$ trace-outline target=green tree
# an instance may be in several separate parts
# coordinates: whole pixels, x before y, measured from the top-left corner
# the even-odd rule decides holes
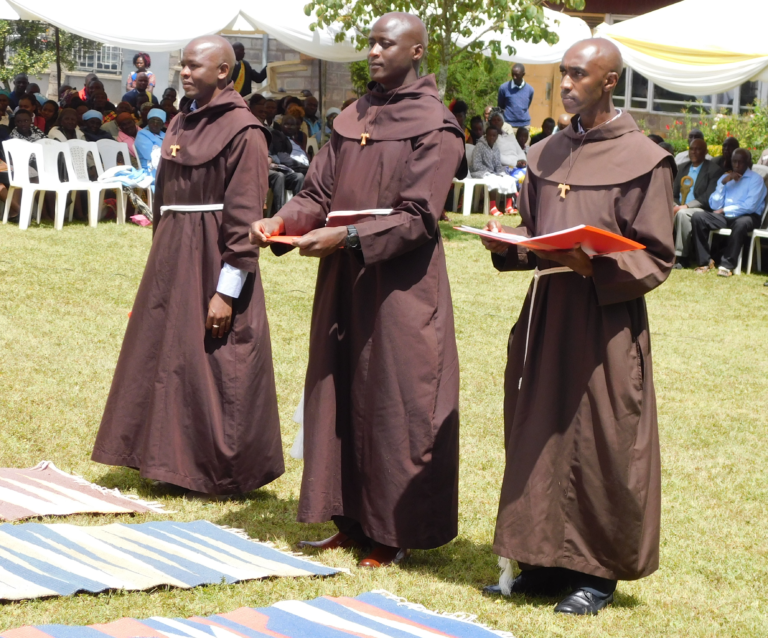
[[[486,105],[496,106],[499,86],[510,78],[511,63],[497,59],[487,57],[479,64],[470,57],[464,57],[449,66],[445,98],[446,102],[456,99],[464,100],[469,105],[468,116],[482,115]]]
[[[484,40],[492,32],[509,32],[513,40],[538,43],[544,41],[554,44],[559,40],[557,34],[547,28],[542,7],[542,0],[313,0],[304,8],[308,16],[314,12],[317,19],[312,28],[336,24],[342,27],[336,37],[340,42],[347,31],[354,32],[357,46],[361,49],[367,46],[367,32],[371,18],[393,10],[417,14],[426,25],[429,40],[425,63],[427,71],[436,73],[438,89],[442,98],[447,88],[449,69],[451,65],[466,59],[481,65],[483,49],[488,48],[493,59],[502,53],[501,41],[497,39]],[[563,4],[568,8],[582,10],[586,0],[553,0],[548,4]],[[512,56],[515,50],[509,45],[506,52]]]
[[[38,76],[48,74],[51,65],[56,59],[56,47],[53,27],[43,22],[22,20],[0,20],[0,79],[7,88],[11,88],[10,83],[16,75],[22,73]],[[91,48],[101,46],[97,43],[64,31],[60,31],[60,49],[63,69],[73,68],[75,64],[73,54],[76,47]]]

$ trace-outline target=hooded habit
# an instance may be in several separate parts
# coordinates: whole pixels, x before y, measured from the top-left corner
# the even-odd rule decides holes
[[[248,242],[249,224],[260,219],[267,191],[267,146],[269,135],[231,85],[207,105],[190,113],[189,104],[171,121],[163,145],[154,198],[154,239],[128,326],[92,458],[101,463],[138,468],[143,476],[199,491],[216,494],[243,493],[257,488],[279,477],[284,470],[269,332],[258,263],[259,249]],[[205,327],[209,301],[216,291],[223,263],[248,272],[240,297],[233,299],[232,328],[223,339],[214,339]],[[199,211],[174,210],[173,206],[201,206]]]
[[[578,116],[570,127],[530,148],[527,178],[521,191],[521,226],[509,231],[533,237],[586,223],[627,237],[646,246],[644,250],[592,257],[594,276],[586,278],[573,272],[549,274],[539,278],[530,324],[531,290],[509,340],[504,405],[506,462],[494,543],[494,553],[531,566],[562,567],[605,578],[627,580],[648,576],[659,567],[661,481],[659,443],[649,330],[644,295],[665,281],[675,260],[672,233],[672,158],[639,131],[627,112],[584,135],[577,132]],[[505,256],[492,256],[498,270],[547,269],[561,265],[541,260],[523,248],[511,248]],[[563,183],[571,187],[563,199],[557,185]]]
[[[361,250],[342,249],[320,261],[314,302],[304,406],[304,467],[298,521],[322,522],[341,515],[358,522],[367,536],[388,546],[427,549],[445,544],[457,535],[459,414],[458,407],[459,373],[450,290],[438,221],[453,178],[464,163],[463,132],[438,96],[433,75],[393,91],[380,92],[377,85],[335,119],[333,135],[310,166],[304,188],[280,212],[287,235],[300,235],[325,226],[354,225],[359,233]],[[354,213],[377,208],[380,214]],[[370,136],[361,146],[363,132]]]

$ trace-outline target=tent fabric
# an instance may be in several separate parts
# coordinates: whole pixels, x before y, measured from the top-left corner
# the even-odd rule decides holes
[[[194,37],[222,32],[246,33],[249,25],[256,32],[265,32],[282,43],[310,57],[337,62],[350,62],[367,58],[367,51],[356,50],[351,33],[340,44],[334,40],[339,28],[333,26],[311,31],[310,24],[316,19],[303,11],[308,0],[284,0],[274,3],[266,3],[262,0],[217,0],[214,4],[203,0],[190,0],[182,5],[168,0],[153,3],[151,19],[127,23],[117,15],[101,12],[89,12],[73,7],[71,3],[58,0],[0,0],[0,19],[32,19],[41,20],[82,36],[109,45],[150,52],[180,49]],[[530,64],[547,64],[559,62],[566,49],[578,40],[590,37],[589,28],[583,20],[545,9],[546,22],[561,36],[558,44],[513,42],[507,33],[491,33],[483,36],[483,40],[500,39],[502,43],[501,59]],[[507,44],[515,47],[516,53],[510,56],[506,51]],[[460,47],[466,44],[466,40],[459,40]]]
[[[3,0],[23,19],[44,21],[72,33],[103,43],[128,49],[152,52],[168,51],[180,49],[195,37],[218,33],[234,24],[239,14],[239,2],[235,0],[216,0],[215,4],[202,0],[189,0],[182,4],[165,0],[152,3],[150,15],[145,19],[123,16],[117,11],[90,11],[84,6],[58,0]]]
[[[567,49],[580,40],[591,38],[592,34],[590,29],[584,20],[551,10],[547,8],[543,8],[546,23],[549,29],[555,31],[559,37],[557,44],[551,45],[543,41],[538,43],[513,41],[508,32],[490,32],[482,37],[483,41],[500,40],[502,51],[498,57],[503,60],[526,64],[550,64],[559,63]],[[516,52],[511,55],[507,53],[507,46],[513,46]],[[460,39],[457,43],[461,46],[465,46],[469,39]],[[475,33],[481,33],[485,29],[479,28]],[[490,50],[486,48],[485,53],[490,56]]]
[[[720,0],[684,0],[673,5],[612,25],[601,24],[597,29],[597,35],[612,40],[621,50],[625,64],[664,89],[688,95],[708,95],[727,91],[747,81],[768,80],[768,47],[764,35],[764,27],[768,12],[767,0],[729,0],[727,6]]]

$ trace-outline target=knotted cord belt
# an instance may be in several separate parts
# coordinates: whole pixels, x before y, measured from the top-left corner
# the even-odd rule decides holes
[[[529,312],[524,355],[524,367],[527,360],[527,356],[529,344],[530,331],[534,307],[539,279],[544,276],[560,273],[574,272],[571,268],[562,266],[563,267],[556,267],[540,270],[537,267],[534,272],[534,279],[530,305],[529,306]],[[522,377],[521,375],[518,385],[518,389],[521,389]]]

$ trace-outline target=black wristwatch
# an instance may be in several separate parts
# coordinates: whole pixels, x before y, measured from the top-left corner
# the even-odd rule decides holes
[[[350,249],[354,249],[359,250],[361,247],[360,240],[357,229],[352,225],[347,226],[347,236],[344,242],[344,247]]]

